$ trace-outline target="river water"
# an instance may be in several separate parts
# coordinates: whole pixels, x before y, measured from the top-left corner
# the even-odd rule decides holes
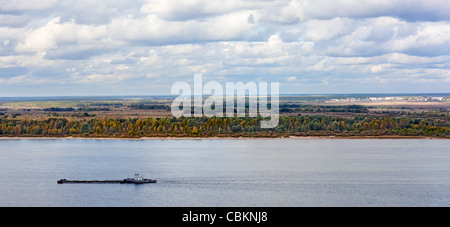
[[[441,140],[335,139],[281,139],[195,140],[86,140],[62,139],[58,140],[0,140],[0,206],[99,207],[267,207],[376,206],[450,206],[450,140]],[[118,180],[132,176],[138,172],[147,178],[156,179],[159,183],[138,185],[104,184],[56,184],[57,180],[64,178],[70,180]]]

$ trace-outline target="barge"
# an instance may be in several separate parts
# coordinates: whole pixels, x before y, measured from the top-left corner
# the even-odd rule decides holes
[[[56,182],[59,184],[63,184],[67,183],[74,184],[140,184],[153,183],[157,183],[157,181],[156,180],[148,179],[143,178],[139,173],[135,174],[134,178],[126,178],[122,180],[73,180],[61,179]]]

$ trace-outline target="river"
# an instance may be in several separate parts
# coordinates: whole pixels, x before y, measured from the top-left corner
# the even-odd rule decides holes
[[[428,139],[250,139],[188,140],[103,140],[69,139],[9,140],[0,140],[0,206],[13,207],[59,207],[63,206],[78,207],[263,207],[381,206],[450,206],[450,140]],[[64,178],[70,180],[112,180],[133,177],[134,173],[139,173],[147,178],[156,179],[159,183],[136,185],[108,184],[57,184],[57,180]]]

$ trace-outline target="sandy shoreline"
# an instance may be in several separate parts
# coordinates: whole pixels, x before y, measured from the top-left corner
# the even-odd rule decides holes
[[[118,138],[110,137],[112,138],[100,137],[97,138],[93,137],[0,137],[0,141],[3,140],[290,140],[294,139],[299,140],[324,139],[328,140],[333,139],[429,139],[427,140],[436,139],[450,139],[450,138],[436,137],[407,136],[291,136],[289,137],[278,138],[264,137],[152,137],[130,138]]]

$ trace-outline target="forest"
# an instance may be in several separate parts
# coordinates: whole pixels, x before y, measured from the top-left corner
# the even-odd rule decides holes
[[[143,137],[267,137],[312,136],[417,136],[450,138],[450,130],[447,122],[430,118],[426,119],[402,117],[379,117],[367,116],[339,117],[315,115],[306,115],[304,116],[281,116],[278,127],[271,129],[261,129],[260,124],[263,118],[236,117],[232,118],[187,118],[183,117],[179,118],[170,117],[160,118],[103,118],[81,117],[77,118],[53,117],[42,119],[20,118],[0,118],[0,136],[40,137],[44,136],[57,137],[65,137],[69,136],[78,137],[138,138]]]

